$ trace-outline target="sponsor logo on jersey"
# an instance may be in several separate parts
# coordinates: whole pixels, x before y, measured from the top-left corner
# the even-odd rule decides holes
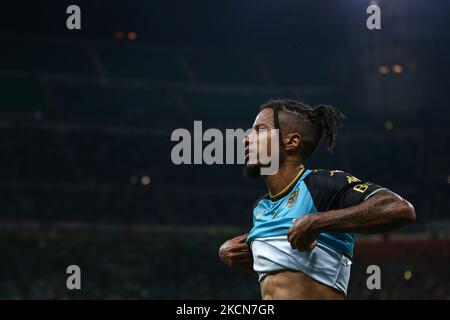
[[[256,212],[255,217],[256,220],[262,220],[262,219],[264,215],[264,210],[258,210],[260,211]]]

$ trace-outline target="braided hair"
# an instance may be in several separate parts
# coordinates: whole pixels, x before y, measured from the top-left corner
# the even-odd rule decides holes
[[[307,104],[293,100],[283,99],[277,99],[266,102],[259,109],[273,108],[274,114],[274,120],[275,128],[280,130],[280,142],[283,134],[294,132],[298,132],[302,135],[300,153],[300,155],[304,161],[312,154],[324,136],[328,151],[332,154],[336,142],[337,130],[341,121],[346,118],[340,111],[329,105],[320,105],[313,107]]]

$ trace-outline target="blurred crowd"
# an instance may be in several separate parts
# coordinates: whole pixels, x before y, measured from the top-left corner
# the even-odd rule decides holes
[[[178,232],[174,229],[171,233],[163,232],[108,231],[94,230],[47,230],[1,230],[0,235],[0,249],[2,253],[2,262],[0,266],[0,298],[17,299],[184,299],[260,299],[257,278],[239,270],[232,270],[218,259],[218,249],[222,242],[233,235],[219,230],[212,232]],[[422,248],[415,244],[399,246],[394,242],[390,244],[382,243],[358,246],[353,266],[348,295],[348,299],[450,299],[450,273],[447,266],[449,241],[435,245],[426,245]],[[66,270],[69,265],[78,265],[81,270],[81,290],[68,290],[66,286]],[[365,269],[373,263],[381,267],[381,290],[368,290],[366,283],[368,276]]]

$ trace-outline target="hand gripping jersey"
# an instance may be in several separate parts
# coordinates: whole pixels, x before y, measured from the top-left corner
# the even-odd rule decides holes
[[[266,195],[256,201],[253,211],[253,227],[248,236],[247,241],[251,246],[254,258],[254,270],[259,273],[260,282],[269,273],[281,270],[293,270],[302,271],[316,280],[346,293],[355,236],[351,233],[320,233],[316,239],[318,243],[316,248],[308,252],[301,252],[292,248],[287,240],[287,233],[292,224],[292,220],[309,214],[350,207],[358,204],[376,193],[387,189],[370,182],[362,181],[347,173],[337,170],[308,170],[302,169],[291,183],[281,192],[273,197]]]

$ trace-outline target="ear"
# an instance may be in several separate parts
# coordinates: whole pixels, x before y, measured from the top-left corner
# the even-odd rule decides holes
[[[285,139],[285,149],[286,151],[290,151],[297,150],[300,146],[301,141],[302,137],[300,133],[291,133],[287,135]]]

